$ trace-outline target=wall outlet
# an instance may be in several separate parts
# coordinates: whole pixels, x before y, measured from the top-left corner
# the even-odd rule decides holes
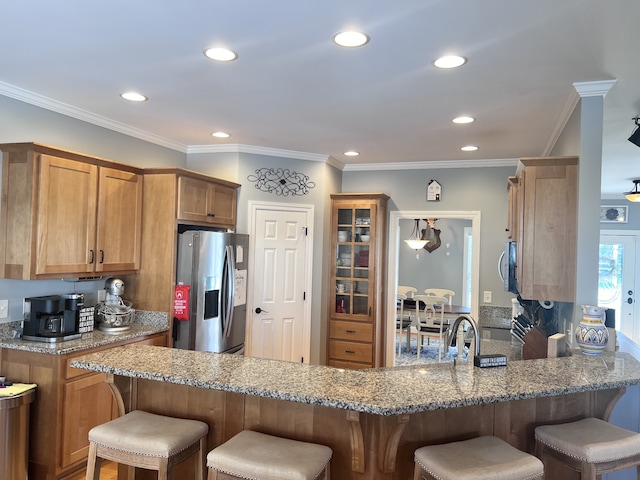
[[[8,300],[0,300],[0,319],[3,319],[8,317]]]
[[[492,303],[492,292],[490,291],[484,291],[483,294],[483,302],[486,303]]]

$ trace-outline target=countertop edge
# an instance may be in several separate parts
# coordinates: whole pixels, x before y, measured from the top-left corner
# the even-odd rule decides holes
[[[138,346],[124,346],[111,349],[104,353],[89,354],[73,360],[71,366],[92,371],[195,387],[263,397],[386,416],[554,396],[624,387],[640,383],[640,362],[626,353],[604,354],[598,360],[579,355],[557,359],[531,360],[512,362],[509,366],[479,369],[469,364],[395,369],[391,368],[359,371],[347,371],[330,367],[203,352],[195,352],[158,347]],[[429,384],[439,391],[437,395],[430,391]]]

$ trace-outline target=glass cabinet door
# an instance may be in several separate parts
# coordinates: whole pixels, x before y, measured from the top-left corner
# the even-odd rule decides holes
[[[373,208],[338,208],[336,217],[338,221],[335,254],[336,269],[335,282],[335,314],[371,316],[370,290],[369,286],[372,279],[369,261],[369,252],[372,239],[370,233],[373,228],[372,222],[375,218]]]

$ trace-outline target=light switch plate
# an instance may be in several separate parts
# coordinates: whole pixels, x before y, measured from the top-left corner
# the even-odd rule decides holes
[[[0,300],[0,319],[7,318],[8,316],[8,300]]]

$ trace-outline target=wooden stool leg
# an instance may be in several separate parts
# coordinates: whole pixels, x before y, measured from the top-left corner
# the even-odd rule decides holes
[[[158,480],[167,480],[168,478],[168,459],[164,458],[160,461],[158,468],[158,477],[157,475]]]
[[[596,480],[596,465],[591,463],[583,462],[581,466],[581,480]]]
[[[205,472],[206,460],[206,454],[207,456],[206,446],[207,436],[201,438],[199,444],[199,452],[197,453],[196,466],[196,480],[205,480],[206,470]]]
[[[421,472],[422,469],[420,465],[416,462],[415,464],[414,471],[414,475],[413,480],[420,480]]]
[[[640,480],[640,465],[639,465],[636,467],[637,471],[636,477],[637,475],[637,480]]]
[[[208,475],[207,480],[217,480],[218,476],[217,473],[218,473],[216,469],[210,467],[209,469],[208,467]]]
[[[100,473],[101,459],[97,457],[97,447],[95,443],[90,443],[89,448],[87,464],[86,473],[86,480],[99,480]]]

